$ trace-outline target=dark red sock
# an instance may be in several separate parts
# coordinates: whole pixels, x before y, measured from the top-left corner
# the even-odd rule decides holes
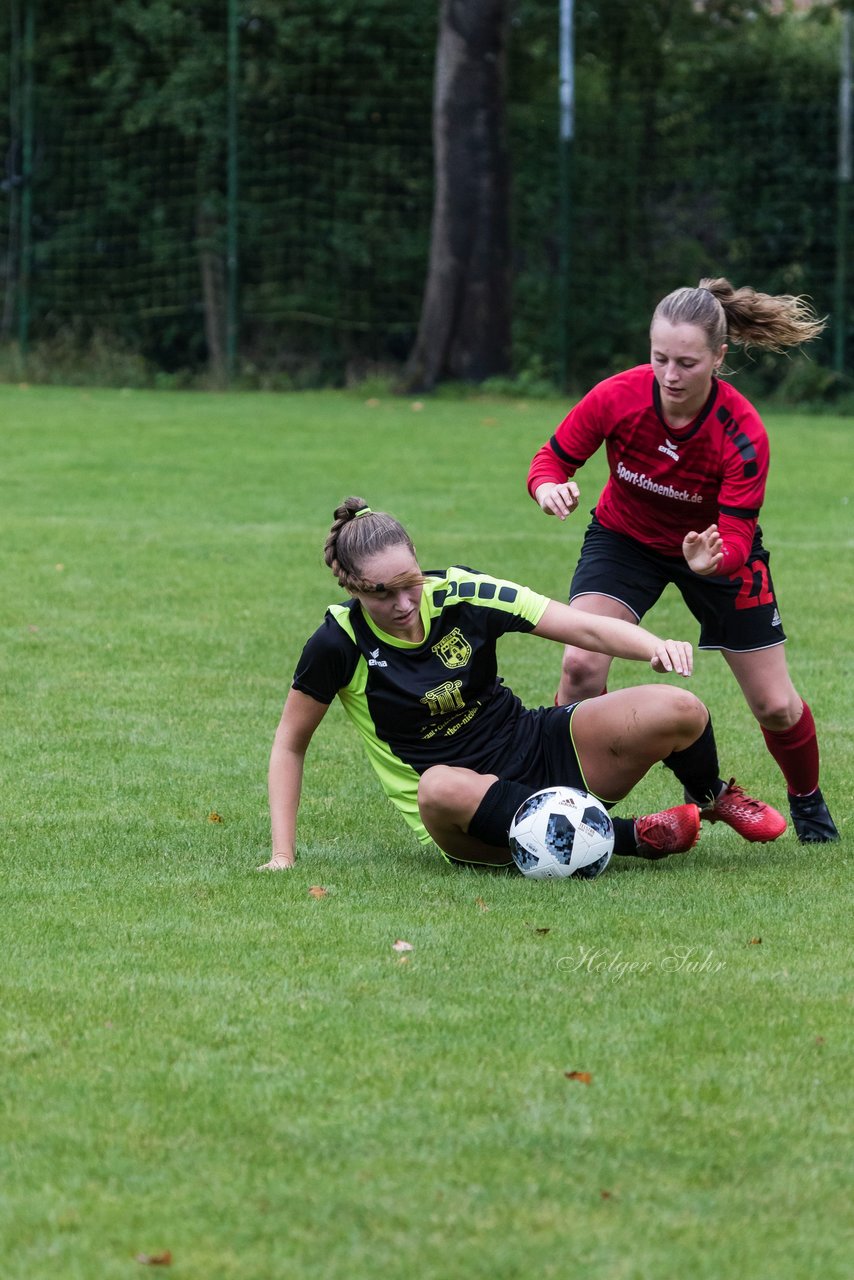
[[[785,778],[789,793],[796,795],[808,795],[819,786],[819,753],[814,720],[809,706],[804,701],[802,715],[795,725],[784,731],[772,731],[763,727],[762,731],[768,750],[777,763]]]

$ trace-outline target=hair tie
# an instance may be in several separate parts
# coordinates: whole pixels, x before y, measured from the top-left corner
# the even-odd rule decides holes
[[[354,518],[362,517],[363,516],[373,514],[372,510],[369,506],[365,506],[354,513]]]

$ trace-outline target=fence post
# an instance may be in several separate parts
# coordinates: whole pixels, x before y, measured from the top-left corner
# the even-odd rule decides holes
[[[227,294],[226,303],[226,377],[229,384],[233,381],[236,364],[238,317],[238,166],[238,78],[239,74],[238,23],[238,0],[228,0],[227,19],[228,24],[227,41],[227,218],[226,241]]]
[[[837,196],[837,215],[834,326],[834,370],[841,375],[845,370],[847,317],[846,308],[847,245],[849,193],[851,178],[851,50],[852,14],[850,7],[843,9],[840,52]]]
[[[570,190],[570,173],[574,132],[574,93],[573,0],[560,0],[559,59],[559,152],[558,176],[559,184],[559,343],[560,383],[563,390],[567,390],[569,379],[570,308],[569,297],[570,273],[570,227],[571,213]]]
[[[26,360],[29,343],[32,259],[32,193],[34,114],[33,86],[34,68],[35,0],[25,0],[23,48],[22,123],[20,259],[18,286],[18,342],[22,361]]]

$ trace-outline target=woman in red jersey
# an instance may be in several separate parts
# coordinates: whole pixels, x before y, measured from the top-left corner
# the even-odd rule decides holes
[[[819,754],[812,712],[791,681],[783,648],[785,638],[758,519],[769,466],[768,435],[753,404],[719,376],[729,340],[742,346],[780,351],[813,339],[825,326],[804,298],[763,294],[718,277],[668,294],[657,306],[651,322],[651,362],[606,379],[584,396],[533,458],[528,477],[528,490],[544,512],[562,520],[579,506],[579,487],[571,478],[604,441],[610,472],[587,531],[569,593],[572,608],[638,623],[671,581],[700,624],[699,648],[721,650],[761,728],[767,747],[786,779],[791,818],[801,843],[827,842],[839,836],[819,787]],[[772,840],[784,832],[785,819],[749,797],[733,781],[716,796],[695,797],[707,821],[725,821],[747,839]],[[612,659],[566,647],[557,698],[561,706],[602,692]]]

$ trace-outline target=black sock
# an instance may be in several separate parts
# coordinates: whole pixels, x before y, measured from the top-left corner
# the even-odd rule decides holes
[[[714,801],[725,784],[719,775],[719,763],[711,717],[697,740],[684,750],[672,752],[663,762],[675,775],[690,797],[699,804]]]
[[[615,835],[614,854],[621,856],[638,856],[637,844],[633,819],[616,817],[611,816]]]
[[[532,793],[530,785],[500,779],[490,786],[470,821],[468,828],[468,835],[485,843],[498,847],[508,848],[508,833],[513,817],[520,806]]]

